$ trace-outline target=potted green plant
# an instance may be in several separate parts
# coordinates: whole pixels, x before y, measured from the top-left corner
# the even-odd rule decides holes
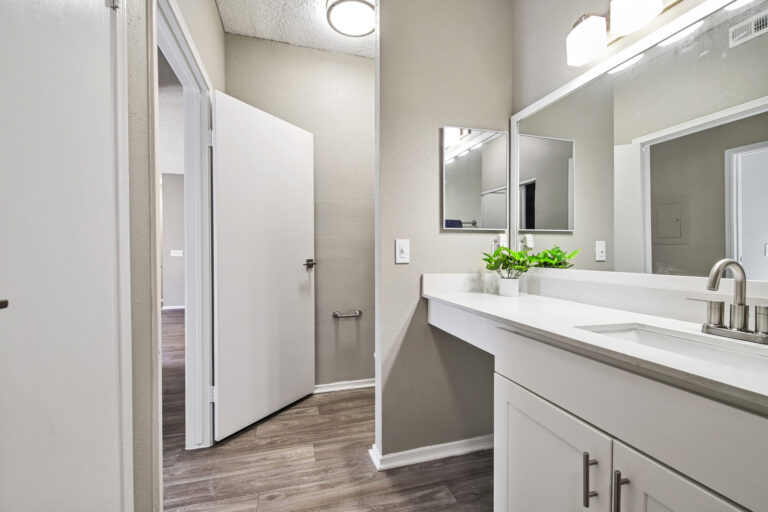
[[[517,296],[519,293],[519,277],[531,268],[531,257],[528,252],[528,250],[514,251],[506,247],[501,246],[491,254],[484,253],[483,261],[486,262],[486,269],[494,271],[498,274],[499,294],[503,296]]]
[[[564,269],[572,267],[573,265],[570,260],[574,258],[580,251],[580,249],[568,253],[562,250],[559,246],[555,245],[552,249],[542,251],[530,257],[534,266],[538,268],[551,268]]]

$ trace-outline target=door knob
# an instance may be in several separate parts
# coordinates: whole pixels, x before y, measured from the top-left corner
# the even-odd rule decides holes
[[[317,264],[318,263],[313,260],[315,259],[306,259],[306,261],[303,265],[309,269],[310,269],[314,268]]]
[[[9,304],[9,301],[5,299],[0,299],[0,309],[4,309],[8,308]]]

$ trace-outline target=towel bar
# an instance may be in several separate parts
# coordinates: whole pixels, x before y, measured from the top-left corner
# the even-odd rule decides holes
[[[363,314],[361,310],[355,310],[349,313],[342,313],[338,311],[334,311],[331,316],[336,319],[353,318],[359,317]]]

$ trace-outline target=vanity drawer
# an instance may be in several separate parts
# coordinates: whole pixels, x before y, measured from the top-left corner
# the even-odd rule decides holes
[[[765,484],[768,473],[768,419],[695,394],[503,329],[496,329],[496,372],[626,443],[751,510],[768,511],[768,488]]]

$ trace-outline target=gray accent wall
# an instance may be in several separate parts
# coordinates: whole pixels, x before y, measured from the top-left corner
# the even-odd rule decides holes
[[[374,242],[373,235],[375,93],[374,60],[305,48],[243,36],[226,34],[226,81],[230,95],[313,133],[315,143],[315,253],[304,256],[316,258],[316,376],[318,384],[374,377]],[[331,315],[334,310],[349,311],[360,308],[364,313],[359,319],[335,320]],[[290,247],[275,249],[290,251]]]
[[[379,2],[380,32],[378,87],[379,117],[378,121],[377,276],[377,373],[380,383],[376,391],[377,424],[376,444],[383,454],[475,437],[492,433],[493,357],[427,324],[427,302],[421,298],[420,278],[423,273],[476,272],[482,269],[482,252],[490,250],[495,235],[487,233],[448,232],[441,229],[441,126],[470,126],[480,129],[507,131],[512,102],[512,78],[518,71],[513,68],[512,2],[505,0],[422,0],[417,2],[385,0]],[[411,264],[394,264],[394,239],[410,238]]]

